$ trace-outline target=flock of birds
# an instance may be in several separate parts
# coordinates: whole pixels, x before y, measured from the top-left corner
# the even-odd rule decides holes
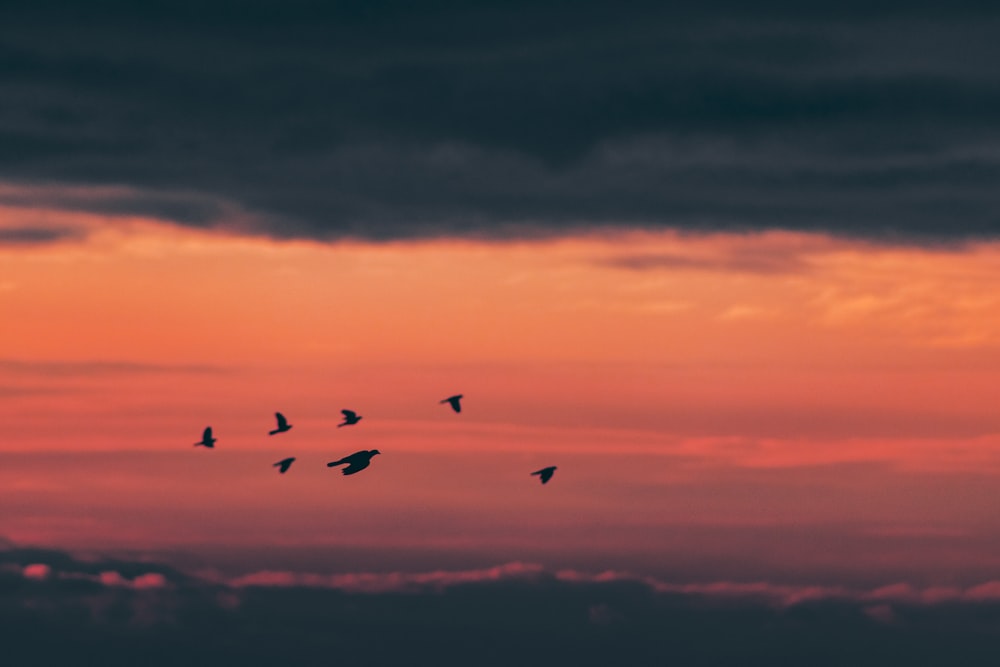
[[[359,451],[344,457],[338,460],[327,463],[327,467],[346,465],[342,470],[343,475],[354,474],[368,467],[373,457],[381,453],[378,449]],[[276,421],[276,428],[268,432],[271,436],[289,431],[292,427],[285,416],[278,411],[275,415]],[[194,443],[195,447],[201,446],[212,449],[218,439],[214,437],[212,427],[208,426],[204,429],[201,441]],[[342,409],[343,421],[337,427],[350,426],[357,424],[363,417],[354,411],[347,409]],[[457,394],[441,400],[441,404],[449,404],[455,413],[460,413],[462,408],[461,404],[462,394]],[[546,484],[552,477],[557,467],[551,466],[529,473],[539,476],[542,484]],[[273,464],[282,475],[287,472],[296,458],[291,456]]]

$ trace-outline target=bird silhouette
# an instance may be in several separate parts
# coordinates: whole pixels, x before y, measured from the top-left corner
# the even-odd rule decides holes
[[[292,463],[296,460],[295,457],[289,457],[273,464],[274,467],[280,467],[279,473],[283,474],[288,471]]]
[[[452,408],[456,413],[460,413],[462,408],[460,401],[464,395],[460,394],[458,395],[454,395],[440,401],[441,404],[448,403],[450,404]]]
[[[381,453],[376,449],[374,450],[363,450],[356,452],[337,461],[329,462],[326,466],[332,467],[344,464],[349,465],[341,471],[345,475],[350,475],[358,472],[368,467],[373,456]]]
[[[273,430],[269,431],[269,435],[274,435],[280,433],[285,432],[291,429],[293,426],[288,424],[287,420],[283,414],[279,412],[276,412],[275,415],[277,422],[277,428]]]
[[[531,473],[531,475],[539,475],[541,480],[541,484],[546,484],[553,476],[554,472],[557,468],[556,466],[550,466]]]
[[[353,425],[359,422],[363,417],[358,415],[352,410],[343,409],[341,411],[344,416],[344,421],[337,426],[339,427]]]
[[[211,426],[204,428],[202,440],[199,442],[194,443],[194,447],[200,446],[204,446],[208,448],[213,448],[216,441],[216,438],[213,437],[213,432]]]

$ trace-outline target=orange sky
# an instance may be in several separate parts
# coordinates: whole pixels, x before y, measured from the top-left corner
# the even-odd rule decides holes
[[[610,567],[633,562],[695,562],[740,549],[775,569],[803,556],[818,571],[849,567],[830,554],[863,546],[884,568],[916,566],[932,580],[966,567],[992,568],[993,494],[1000,468],[1000,245],[926,249],[874,245],[801,234],[683,236],[669,233],[511,243],[435,241],[385,244],[284,242],[190,231],[147,220],[103,221],[54,212],[87,233],[83,239],[49,245],[0,247],[0,421],[0,532],[15,541],[66,546],[161,548],[198,544],[398,548],[585,555]],[[368,471],[348,479],[326,469],[323,460],[374,446],[384,451]],[[457,391],[467,395],[467,411],[455,416],[436,401]],[[357,409],[367,419],[352,429],[335,428],[341,407]],[[288,414],[294,431],[268,439],[274,410]],[[210,423],[220,440],[213,452],[190,447]],[[527,472],[552,463],[561,468],[544,489]],[[301,457],[287,476],[277,476],[269,464],[287,454]],[[919,558],[899,544],[915,537],[933,542]],[[791,556],[764,538],[776,535],[802,550]],[[23,211],[5,209],[0,224],[11,226]]]

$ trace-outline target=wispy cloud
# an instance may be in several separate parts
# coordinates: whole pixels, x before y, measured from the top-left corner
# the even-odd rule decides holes
[[[957,602],[1000,602],[1000,581],[989,581],[964,587],[948,586],[915,586],[905,583],[897,583],[868,589],[834,585],[794,585],[762,581],[723,581],[688,583],[669,582],[661,579],[622,571],[586,572],[571,569],[549,570],[539,564],[513,562],[489,568],[451,571],[323,574],[288,571],[261,571],[237,577],[224,582],[237,588],[256,587],[305,587],[326,588],[366,594],[437,592],[455,586],[515,581],[540,584],[553,581],[574,584],[608,585],[618,583],[628,583],[640,585],[655,593],[701,597],[732,601],[752,600],[780,607],[788,607],[821,601],[847,601],[859,603],[886,603],[920,605],[933,605]]]
[[[12,246],[16,247],[52,244],[65,241],[79,240],[85,237],[85,233],[81,229],[65,227],[6,227],[0,226],[0,246]]]
[[[423,573],[394,572],[390,573],[356,573],[324,575],[286,571],[263,571],[244,575],[228,581],[229,585],[237,587],[258,586],[299,586],[331,588],[355,592],[374,593],[399,592],[414,592],[432,589],[438,590],[457,585],[512,580],[535,580],[546,575],[543,566],[536,564],[515,562],[484,569],[446,571],[442,570]]]
[[[701,597],[735,601],[752,600],[783,608],[823,601],[848,601],[862,604],[877,603],[926,606],[956,603],[1000,602],[1000,581],[991,580],[962,586],[937,584],[918,586],[903,581],[868,588],[845,585],[779,583],[765,580],[743,581],[673,581],[627,571],[611,570],[592,572],[575,569],[551,569],[537,563],[515,561],[485,568],[419,571],[321,573],[297,570],[262,570],[229,578],[218,574],[187,575],[165,565],[147,561],[131,561],[93,556],[79,558],[62,551],[19,547],[9,544],[0,549],[1,571],[34,581],[51,583],[85,581],[109,588],[124,588],[140,591],[176,586],[231,587],[236,590],[262,588],[305,588],[330,589],[366,595],[438,593],[471,585],[502,585],[513,582],[548,590],[554,584],[604,586],[633,583],[655,594]]]

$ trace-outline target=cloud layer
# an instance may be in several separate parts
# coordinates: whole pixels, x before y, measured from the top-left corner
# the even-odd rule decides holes
[[[154,216],[197,227],[217,227],[278,237],[387,239],[450,236],[489,238],[562,234],[586,229],[631,227],[699,230],[779,228],[929,242],[996,236],[1000,139],[994,120],[1000,110],[996,31],[1000,11],[984,3],[949,4],[947,11],[929,3],[849,2],[820,10],[791,3],[699,3],[697,8],[642,2],[622,6],[591,2],[422,4],[419,12],[401,2],[351,3],[104,3],[85,12],[57,0],[0,8],[0,93],[0,178],[10,183],[119,188],[114,196],[60,202],[84,210]],[[16,230],[0,234],[0,242],[43,240]]]
[[[416,660],[440,665],[567,664],[587,665],[680,663],[709,665],[748,664],[878,665],[890,658],[900,664],[947,664],[958,654],[965,665],[995,665],[997,623],[1000,618],[1000,586],[995,581],[965,590],[949,588],[918,589],[902,584],[864,592],[825,587],[795,587],[758,583],[669,584],[624,573],[586,574],[572,571],[550,572],[539,566],[514,563],[494,568],[450,572],[323,575],[273,572],[214,582],[190,577],[156,563],[72,557],[60,551],[12,548],[0,552],[0,610],[6,654],[20,664],[51,664],[83,655],[102,664],[177,664],[181,661],[259,663],[329,664],[332,655],[342,662],[387,665]]]

